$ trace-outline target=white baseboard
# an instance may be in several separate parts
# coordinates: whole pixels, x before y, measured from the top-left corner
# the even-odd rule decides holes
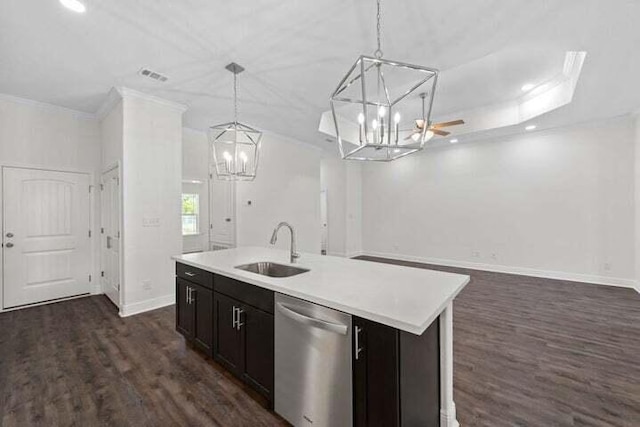
[[[455,416],[455,414],[451,415],[452,414],[448,414],[442,410],[441,409],[440,416],[440,426],[445,427],[459,427],[459,424]]]
[[[350,258],[356,257],[364,254],[362,251],[346,252],[329,251],[327,254],[328,256],[332,256]]]
[[[328,251],[326,255],[329,256],[341,257],[345,257],[347,256],[346,253],[342,252],[330,251]]]
[[[437,265],[442,266],[463,268],[486,271],[561,280],[579,282],[602,285],[632,288],[640,293],[640,285],[637,281],[632,279],[583,274],[544,270],[521,267],[506,266],[455,260],[405,255],[371,251],[365,251],[360,255],[393,259]]]
[[[330,251],[326,254],[329,256],[343,257],[347,258],[351,258],[365,254],[362,251],[346,252],[344,252]]]
[[[161,308],[167,306],[175,304],[175,294],[172,294],[164,296],[142,301],[131,304],[124,304],[120,310],[120,317],[126,317]]]
[[[362,251],[354,251],[346,254],[346,257],[351,258],[352,258],[365,255],[366,254]]]

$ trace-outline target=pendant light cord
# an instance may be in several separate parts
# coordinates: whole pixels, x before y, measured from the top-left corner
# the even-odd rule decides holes
[[[374,53],[375,57],[379,59],[382,58],[383,54],[381,47],[381,1],[383,0],[377,0],[377,15],[376,17],[377,21],[377,25],[376,29],[377,33],[377,49]]]
[[[237,124],[238,120],[238,104],[237,95],[238,89],[237,78],[237,74],[238,73],[234,72],[234,123]]]

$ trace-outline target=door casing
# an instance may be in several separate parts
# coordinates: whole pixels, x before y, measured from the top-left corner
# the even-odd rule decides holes
[[[101,232],[99,237],[100,241],[99,251],[100,267],[100,277],[101,291],[106,294],[120,310],[123,305],[123,249],[123,229],[122,224],[123,220],[122,197],[122,182],[120,162],[119,161],[105,169],[101,175],[100,184],[101,201],[100,205],[101,217],[101,230],[105,228],[104,207],[104,191],[105,177],[115,172],[117,181],[117,186],[118,190],[116,196],[118,200],[117,219],[117,225],[119,236],[116,243],[118,246],[118,276],[119,288],[116,302],[111,297],[110,290],[106,288],[108,285],[102,276],[102,272],[106,272],[107,267],[105,253],[107,239],[107,235]]]

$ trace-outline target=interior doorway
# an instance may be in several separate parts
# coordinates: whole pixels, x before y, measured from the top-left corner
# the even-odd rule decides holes
[[[121,249],[120,245],[121,237],[121,197],[119,172],[120,168],[117,166],[102,174],[100,186],[101,194],[101,281],[103,291],[107,296],[119,309],[121,305],[120,295],[121,283]]]
[[[321,255],[327,255],[328,249],[328,223],[327,190],[322,190],[320,194],[320,206],[321,228]]]
[[[24,168],[2,167],[3,189],[3,309],[12,308],[90,293],[91,246],[90,241],[90,180],[88,174]]]

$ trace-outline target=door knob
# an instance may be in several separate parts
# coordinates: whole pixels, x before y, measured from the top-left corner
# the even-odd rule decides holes
[[[7,238],[11,238],[14,237],[14,234],[10,232],[9,231],[6,235]]]
[[[9,242],[4,245],[8,248],[12,248],[14,245],[13,243]]]

